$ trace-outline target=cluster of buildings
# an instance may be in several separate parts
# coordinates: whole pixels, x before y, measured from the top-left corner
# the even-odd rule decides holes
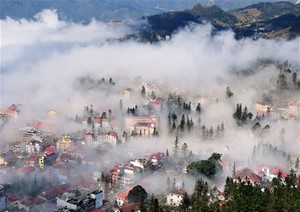
[[[104,200],[104,195],[103,191],[98,189],[84,188],[73,188],[68,184],[61,184],[45,190],[40,194],[36,196],[12,194],[6,195],[3,194],[3,200],[0,196],[0,211],[5,211],[6,209],[14,211],[16,210],[27,211],[49,211],[49,209],[56,211],[91,211],[97,209],[104,211],[108,211],[111,207],[109,201]]]
[[[261,166],[254,167],[254,169],[253,170],[247,167],[240,170],[236,171],[234,178],[234,181],[237,182],[241,181],[245,182],[249,182],[254,185],[255,184],[262,186],[268,181],[270,182],[274,179],[272,178],[277,178],[279,173],[281,173],[281,177],[284,179],[287,175],[281,168],[272,166],[270,165],[259,165]]]
[[[155,153],[143,158],[142,158],[131,160],[126,163],[115,165],[109,172],[109,180],[110,178],[112,184],[119,184],[122,188],[126,188],[132,186],[133,186],[137,179],[143,175],[150,173],[152,173],[162,167],[164,159],[165,159],[165,154],[163,153]],[[96,171],[93,176],[94,180],[98,180],[101,178],[102,172]]]
[[[283,103],[281,102],[276,106],[277,105],[272,105],[268,103],[264,102],[260,102],[256,103],[256,109],[261,112],[265,115],[269,114],[273,117],[271,118],[276,120],[279,119],[292,120],[296,120],[300,119],[300,101],[294,101],[292,102],[287,102]]]

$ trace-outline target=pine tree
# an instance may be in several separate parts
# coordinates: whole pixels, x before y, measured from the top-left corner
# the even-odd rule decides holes
[[[225,129],[224,124],[222,121],[221,128],[222,133]]]
[[[176,136],[174,143],[174,156],[176,157],[178,155],[178,151],[179,143],[178,136]]]
[[[198,103],[196,109],[196,110],[200,115],[202,111],[200,103]]]
[[[160,211],[159,202],[158,204],[158,199],[154,197],[154,193],[153,195],[152,193],[149,207],[148,212],[158,212]]]
[[[232,91],[231,93],[230,87],[227,87],[226,90],[226,97],[229,98],[233,96],[234,95]]]
[[[169,176],[167,179],[167,191],[168,193],[171,189],[171,182]]]
[[[295,162],[295,169],[298,170],[299,168],[299,158],[297,158]]]
[[[212,139],[213,139],[214,133],[212,125],[209,131],[209,138]]]
[[[201,128],[202,133],[202,137],[205,138],[206,128],[205,124],[204,126],[203,124]]]
[[[145,86],[143,85],[142,87],[141,94],[144,98],[146,94]]]
[[[121,98],[119,102],[119,107],[122,112],[123,109],[123,102]]]
[[[232,177],[233,179],[236,173],[236,165],[234,161],[232,173]]]
[[[177,179],[173,178],[172,190],[176,189],[176,180]]]
[[[183,113],[182,116],[181,121],[179,126],[182,132],[184,130],[185,124],[185,116]]]
[[[183,212],[186,212],[188,209],[190,205],[190,200],[188,195],[187,192],[185,192],[183,197],[182,200],[181,205],[180,206]]]
[[[185,159],[187,156],[188,146],[185,142],[182,146],[182,149],[184,157]]]
[[[247,106],[245,106],[243,111],[241,115],[241,120],[245,122],[247,119],[248,115],[248,111]]]

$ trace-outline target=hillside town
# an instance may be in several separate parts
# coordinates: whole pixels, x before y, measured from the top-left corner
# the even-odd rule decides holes
[[[300,0],[268,0],[259,3],[255,0],[200,0],[178,1],[153,0],[144,5],[144,0],[127,1],[111,0],[60,1],[44,0],[1,0],[0,15],[1,34],[0,91],[0,212],[199,212],[300,211],[300,45]]]
[[[272,130],[272,125],[281,122],[298,125],[300,117],[300,102],[295,99],[284,99],[269,101],[257,101],[247,107],[255,109],[249,112],[246,105],[243,109],[242,103],[237,103],[236,109],[232,111],[232,118],[236,123],[239,131],[247,131],[254,144],[251,158],[239,158],[232,156],[226,141],[229,130],[222,120],[216,128],[207,126],[200,120],[207,107],[215,107],[223,101],[227,104],[233,104],[234,94],[229,87],[224,88],[224,98],[215,100],[212,93],[197,100],[187,100],[183,89],[176,89],[168,94],[157,85],[152,83],[143,83],[138,87],[127,88],[120,94],[122,98],[114,109],[107,108],[107,111],[97,111],[98,105],[82,106],[83,114],[74,114],[75,118],[67,120],[76,124],[78,130],[60,133],[59,111],[52,109],[45,111],[44,119],[37,120],[33,117],[32,122],[21,126],[23,104],[13,104],[1,111],[1,130],[11,130],[10,138],[1,143],[0,167],[1,199],[0,210],[43,211],[142,211],[156,204],[167,211],[179,208],[186,210],[191,207],[192,194],[191,185],[185,187],[185,180],[196,179],[195,192],[201,183],[207,187],[206,206],[224,208],[230,199],[226,187],[231,178],[235,184],[244,183],[265,190],[276,178],[286,183],[290,177],[295,175],[298,183],[300,179],[299,154],[286,152],[285,128],[281,129],[275,141],[268,141],[267,132]],[[168,144],[158,151],[150,147],[143,151],[139,151],[140,145],[154,140]],[[159,193],[153,189],[153,183],[146,182],[148,177],[155,177],[161,181]],[[218,154],[211,147],[206,149],[202,147],[219,141],[223,150]],[[200,150],[189,147],[192,139],[198,139]],[[299,147],[300,134],[294,134],[293,142]],[[279,65],[280,73],[291,74]],[[142,105],[136,105],[131,102],[138,98]],[[213,164],[213,168],[207,168],[205,162]],[[282,83],[278,82],[277,89],[282,89]],[[8,129],[7,126],[18,126],[18,128]],[[116,114],[113,110],[119,110]]]

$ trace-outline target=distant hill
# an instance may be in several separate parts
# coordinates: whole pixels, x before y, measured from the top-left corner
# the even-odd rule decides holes
[[[289,2],[278,2],[272,3],[266,2],[262,3],[263,2],[260,3],[251,5],[241,9],[239,9],[232,14],[240,21],[243,22],[248,22],[263,21],[272,19],[283,15],[288,14],[300,15],[300,5],[296,5]]]
[[[127,18],[136,19],[145,16],[149,16],[172,11],[180,11],[191,8],[197,4],[208,5],[209,0],[147,0],[149,1],[141,0],[0,0],[0,18],[4,20],[7,16],[15,19],[19,19],[23,18],[27,19],[31,19],[43,9],[56,9],[60,19],[64,19],[76,22],[89,22],[93,19],[104,21],[121,21]],[[261,0],[215,0],[215,5],[223,9],[227,10],[244,7],[257,2]],[[269,2],[274,2],[279,0],[262,0]],[[291,2],[295,0],[287,0]]]
[[[256,23],[261,26],[259,27],[264,27],[265,29],[269,29],[273,30],[269,33],[266,33],[265,36],[267,38],[275,38],[279,37],[284,38],[293,38],[300,35],[300,15],[297,16],[293,14],[288,14],[269,20]]]
[[[151,41],[155,39],[156,35],[162,37],[166,35],[170,35],[175,31],[191,23],[195,23],[200,24],[207,21],[211,22],[214,27],[214,31],[218,31],[230,28],[235,32],[235,37],[239,39],[247,37],[252,37],[256,39],[260,37],[271,38],[284,37],[282,38],[290,39],[300,35],[299,5],[292,4],[288,2],[278,2],[274,3],[260,3],[248,6],[248,7],[238,10],[233,14],[225,11],[215,6],[203,6],[199,4],[190,9],[184,10],[185,11],[170,12],[147,17],[149,25],[141,34]],[[245,22],[250,24],[241,24],[241,20],[239,20],[239,14],[248,13],[250,9],[252,15],[255,14],[255,18],[251,17],[250,21]]]
[[[234,16],[230,14],[215,6],[203,6],[199,4],[190,9],[182,11],[172,12],[165,13],[146,17],[150,26],[150,29],[158,33],[163,34],[172,34],[176,30],[180,28],[185,26],[190,23],[203,23],[203,21],[208,21],[212,23],[216,28],[221,28],[228,27],[235,24],[237,20]]]
[[[193,15],[193,16],[198,17],[211,22],[217,25],[225,26],[229,26],[233,25],[238,21],[236,17],[226,12],[220,8],[216,6],[209,6],[211,7],[205,6],[200,5],[202,4],[198,4],[195,6],[190,10],[186,10],[185,12],[186,12]]]
[[[189,24],[190,23],[202,23],[202,20],[198,17],[186,12],[171,12],[167,13],[146,17],[150,27],[150,30],[164,35],[171,34],[176,30]]]

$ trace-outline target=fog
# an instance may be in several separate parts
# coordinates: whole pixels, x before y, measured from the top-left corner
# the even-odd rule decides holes
[[[58,113],[58,117],[54,121],[60,126],[59,135],[82,129],[81,125],[70,121],[77,114],[81,115],[85,105],[93,104],[96,111],[103,112],[111,108],[116,119],[124,112],[119,110],[119,100],[124,98],[124,109],[145,103],[140,97],[141,82],[156,83],[161,89],[164,98],[175,87],[184,89],[186,101],[192,101],[193,111],[199,101],[203,98],[201,124],[215,128],[224,121],[226,132],[224,137],[210,142],[201,140],[196,132],[180,137],[180,147],[185,141],[198,159],[207,159],[212,152],[222,152],[225,146],[229,147],[231,160],[241,161],[239,169],[247,165],[247,159],[251,156],[253,146],[260,142],[277,145],[279,141],[279,131],[284,127],[286,131],[286,142],[285,151],[291,153],[293,157],[299,156],[300,148],[296,140],[300,130],[299,122],[267,121],[261,125],[270,124],[271,128],[264,138],[254,136],[250,129],[239,129],[232,117],[237,103],[242,103],[255,115],[257,111],[254,106],[256,102],[262,101],[262,94],[275,86],[278,70],[274,64],[264,65],[263,61],[289,61],[293,70],[299,73],[300,63],[300,37],[289,41],[260,39],[255,41],[249,39],[235,40],[233,31],[222,31],[212,37],[212,25],[191,25],[176,32],[170,40],[154,44],[138,42],[133,40],[118,42],[110,39],[118,39],[135,32],[133,25],[140,23],[132,21],[127,24],[104,23],[96,21],[83,25],[58,20],[56,11],[44,10],[32,20],[15,20],[8,18],[1,21],[1,108],[6,108],[12,104],[22,104],[19,118],[7,124],[1,132],[1,137],[8,139],[15,129],[35,120],[46,119],[46,112],[54,108]],[[127,160],[140,157],[150,152],[164,152],[168,148],[171,154],[175,135],[169,135],[165,126],[161,126],[161,134],[159,138],[145,140],[138,138],[123,146],[114,148],[102,156],[89,154],[99,160],[110,161],[109,166],[99,168],[106,169]],[[86,76],[100,80],[104,78],[107,83],[110,77],[115,82],[114,86],[87,89],[78,85],[78,78]],[[127,88],[134,88],[135,94],[127,102],[122,92]],[[226,99],[225,90],[229,85],[234,94],[233,98]],[[155,182],[162,176],[152,176],[144,183]],[[189,179],[185,179],[190,191],[193,186]],[[160,187],[158,183],[158,187],[152,187],[155,193]],[[299,92],[293,101],[300,99]],[[198,117],[191,114],[195,123]],[[250,70],[251,74],[244,74],[245,70]],[[167,119],[167,111],[161,116]],[[121,154],[125,152],[133,154]],[[173,176],[169,176],[172,182]],[[184,179],[180,178],[178,183]]]

